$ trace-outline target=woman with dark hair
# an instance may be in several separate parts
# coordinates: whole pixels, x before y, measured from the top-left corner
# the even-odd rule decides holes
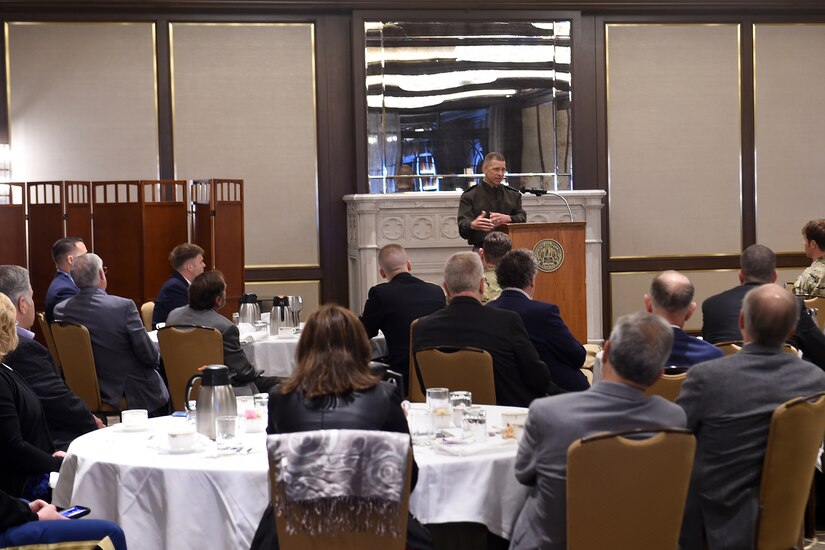
[[[333,304],[324,306],[309,317],[302,332],[296,352],[296,368],[291,377],[275,388],[270,394],[268,433],[273,434],[329,429],[358,429],[410,433],[401,404],[401,396],[397,387],[381,381],[379,377],[372,375],[369,368],[371,356],[369,341],[363,326],[356,316],[347,309]],[[267,507],[252,544],[252,550],[278,548],[272,509]],[[428,549],[433,547],[429,532],[410,515],[408,523],[407,548]],[[417,466],[413,463],[412,489],[417,481]]]
[[[25,380],[5,364],[0,364],[0,447],[3,451],[0,455],[0,489],[13,496],[24,496],[29,499],[48,497],[48,473],[59,471],[64,455],[63,451],[56,451],[48,428],[43,410],[37,396]],[[0,294],[0,361],[18,345],[18,337],[16,331],[16,310],[6,294]]]

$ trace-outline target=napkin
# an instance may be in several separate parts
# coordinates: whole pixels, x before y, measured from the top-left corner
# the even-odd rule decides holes
[[[482,442],[459,442],[453,438],[440,442],[435,443],[432,447],[433,451],[440,454],[455,456],[464,456],[477,455],[500,452],[512,449],[517,447],[518,443],[515,439],[502,439],[498,437],[494,437]]]
[[[268,331],[262,331],[256,332],[248,332],[247,333],[241,332],[240,337],[240,343],[245,344],[268,339],[269,335]]]

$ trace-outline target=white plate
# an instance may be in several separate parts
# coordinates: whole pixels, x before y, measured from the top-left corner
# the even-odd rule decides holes
[[[150,430],[150,426],[148,424],[135,426],[127,426],[122,423],[113,426],[114,429],[122,432],[131,433],[135,433],[142,432]]]

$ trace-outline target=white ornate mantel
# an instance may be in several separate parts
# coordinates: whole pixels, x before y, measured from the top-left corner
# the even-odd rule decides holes
[[[348,259],[350,308],[358,313],[362,310],[369,288],[380,281],[377,260],[378,249],[388,244],[395,243],[404,246],[408,253],[415,276],[441,285],[444,265],[450,254],[471,249],[466,241],[459,236],[456,221],[460,192],[415,192],[388,195],[372,194],[346,195],[348,226]],[[523,204],[528,216],[527,222],[551,222],[586,221],[586,277],[588,342],[602,343],[602,246],[601,213],[605,192],[600,190],[562,191],[574,215],[572,221],[563,201],[552,194],[539,197],[528,195],[523,196]]]

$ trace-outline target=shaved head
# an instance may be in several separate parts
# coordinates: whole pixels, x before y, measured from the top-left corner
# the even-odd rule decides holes
[[[385,245],[379,252],[378,257],[379,267],[383,270],[384,275],[387,279],[391,279],[393,275],[403,272],[408,271],[408,260],[406,252],[402,246],[395,244]]]
[[[776,284],[767,284],[756,287],[747,293],[744,300],[741,314],[743,327],[748,340],[768,347],[780,347],[793,332],[798,322],[800,311],[800,306],[792,294]]]

